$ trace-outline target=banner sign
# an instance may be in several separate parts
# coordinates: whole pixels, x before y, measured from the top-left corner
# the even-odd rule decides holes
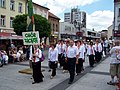
[[[36,45],[40,44],[39,37],[39,32],[38,31],[34,31],[32,32],[24,32],[22,33],[23,37],[23,41],[24,45]]]

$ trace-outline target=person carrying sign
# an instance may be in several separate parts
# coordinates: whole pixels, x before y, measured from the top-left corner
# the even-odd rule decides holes
[[[34,45],[34,50],[33,51],[34,53],[32,55],[32,62],[33,76],[34,82],[32,84],[43,82],[43,77],[44,77],[41,71],[41,65],[40,58],[42,57],[42,53],[40,49],[39,50],[38,45]]]

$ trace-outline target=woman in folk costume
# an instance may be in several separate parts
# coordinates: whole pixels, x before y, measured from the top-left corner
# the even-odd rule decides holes
[[[42,57],[42,53],[40,49],[39,50],[38,45],[34,45],[34,50],[33,48],[34,52],[33,50],[32,61],[33,76],[34,82],[32,84],[43,82],[43,77],[44,77],[41,71],[41,65],[40,58]]]
[[[88,46],[87,53],[89,56],[89,61],[90,67],[94,67],[94,58],[95,54],[94,49],[93,42],[90,42],[90,45]]]
[[[65,54],[64,52],[65,57],[65,61],[63,67],[63,73],[67,73],[68,72],[67,61],[67,53],[69,45],[69,40],[66,41]]]
[[[58,51],[56,47],[55,49],[56,45],[52,44],[50,50],[49,48],[48,57],[49,61],[49,65],[52,70],[52,73],[50,78],[53,79],[54,76],[56,76],[56,70],[58,62]]]
[[[100,44],[98,39],[96,39],[96,42],[94,48],[95,46],[95,59],[97,63],[100,62],[101,58],[102,47],[101,42]]]
[[[78,41],[77,46],[79,55],[78,53],[78,57],[76,61],[76,75],[79,75],[81,72],[83,68],[84,56],[84,48],[82,44],[81,46],[81,41]]]

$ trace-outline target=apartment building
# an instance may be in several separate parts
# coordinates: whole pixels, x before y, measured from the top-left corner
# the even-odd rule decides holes
[[[74,24],[76,28],[81,29],[82,28],[86,28],[86,12],[82,11],[81,12],[78,8],[75,8],[71,9],[71,12],[65,13],[64,14],[64,22],[68,22]]]
[[[113,30],[114,34],[114,39],[120,40],[120,0],[114,0],[114,20],[113,29],[114,31]]]
[[[108,33],[107,35],[108,37],[107,36],[108,40],[112,40],[113,36],[113,25],[110,25],[108,28]]]
[[[27,1],[29,0],[0,0],[0,32],[13,33],[14,33],[12,23],[13,25],[13,20],[16,15],[18,15],[27,14],[28,10],[28,9],[27,5],[28,7]],[[47,20],[48,18],[48,10],[50,10],[46,7],[44,7],[38,4],[34,3],[33,4],[33,8],[34,14],[38,14],[46,18]]]
[[[49,40],[50,42],[50,44],[54,44],[57,43],[57,42],[59,38],[59,22],[60,18],[53,14],[54,13],[49,12],[48,22],[49,21],[51,25],[51,35]]]
[[[26,9],[26,1],[28,0],[0,0],[0,32],[14,33],[13,30],[13,25],[12,27],[14,17],[19,14],[21,14],[19,15],[25,14],[26,10],[25,7]]]

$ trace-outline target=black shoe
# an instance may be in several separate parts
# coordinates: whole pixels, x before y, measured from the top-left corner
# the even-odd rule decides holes
[[[48,71],[49,72],[51,72],[50,68]]]
[[[116,84],[111,81],[106,83],[109,85],[114,85]]]
[[[3,63],[2,65],[0,67],[3,67]]]
[[[76,77],[77,76],[81,73],[76,73]]]
[[[35,84],[37,82],[32,82],[32,84]]]
[[[68,84],[72,84],[71,80],[70,82],[69,80]]]

